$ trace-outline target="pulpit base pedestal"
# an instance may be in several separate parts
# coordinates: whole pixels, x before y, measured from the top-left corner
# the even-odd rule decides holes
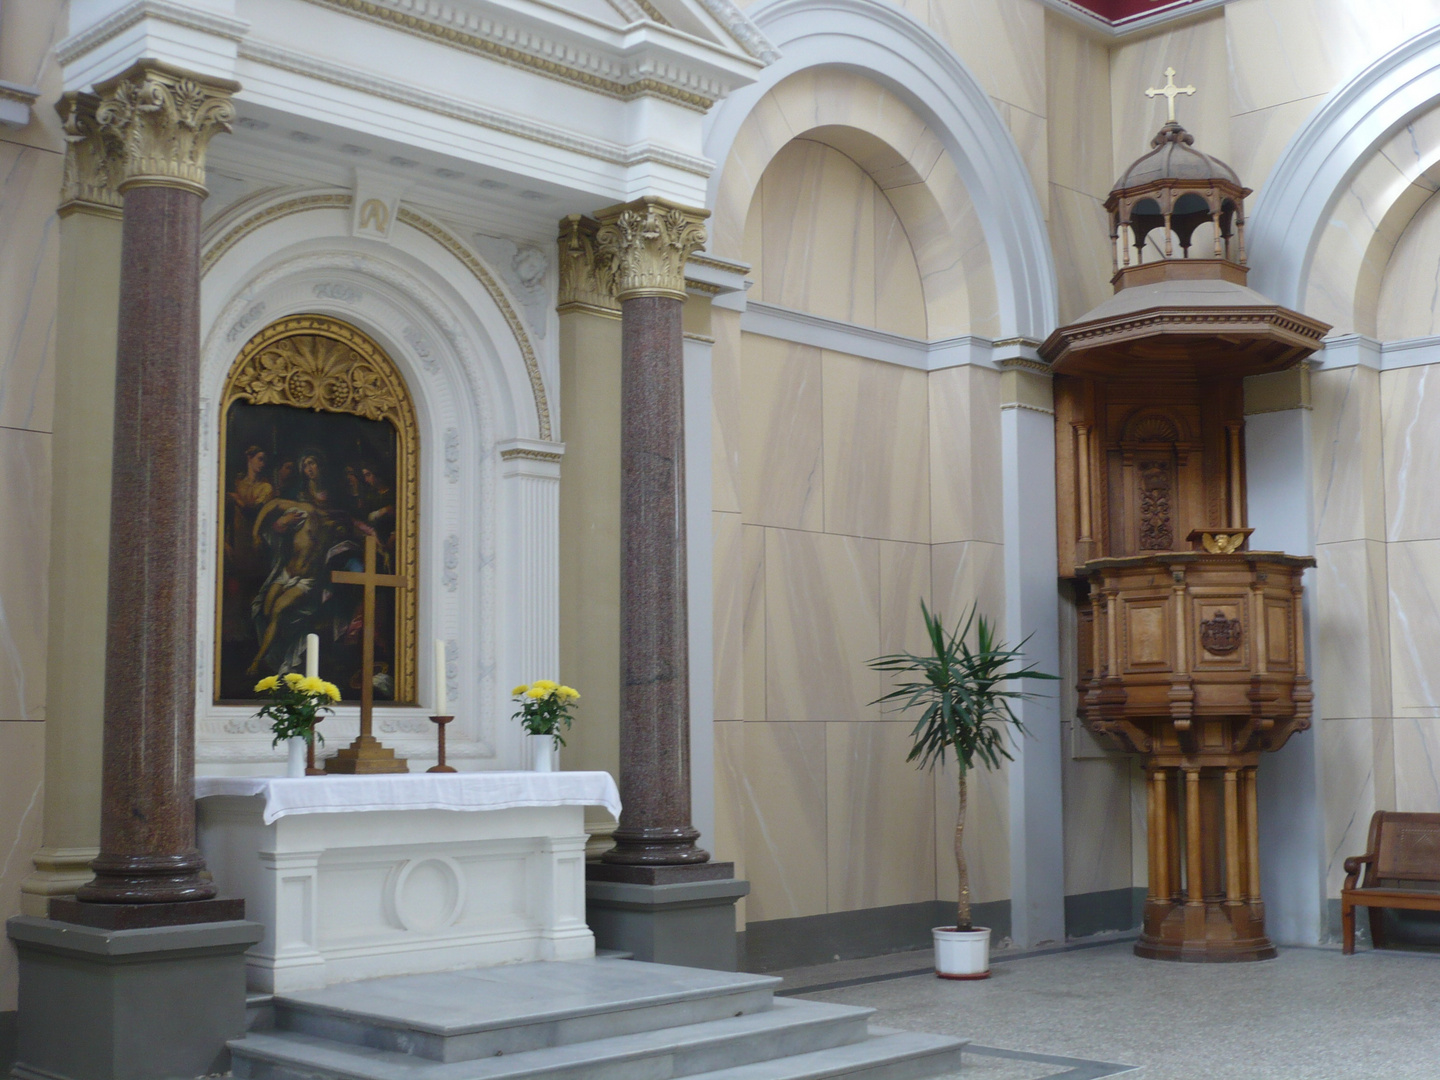
[[[1264,908],[1262,902],[1229,903],[1215,900],[1195,905],[1178,902],[1146,901],[1142,934],[1133,949],[1136,956],[1148,959],[1203,963],[1247,962],[1274,959],[1278,952],[1264,932]]]

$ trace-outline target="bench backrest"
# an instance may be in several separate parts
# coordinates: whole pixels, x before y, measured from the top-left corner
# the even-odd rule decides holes
[[[1376,811],[1371,826],[1371,849],[1376,856],[1370,877],[1400,881],[1440,881],[1440,814]]]

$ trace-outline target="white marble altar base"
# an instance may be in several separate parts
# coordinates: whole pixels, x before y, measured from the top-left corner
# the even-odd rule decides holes
[[[372,977],[431,972],[524,961],[577,959],[594,956],[594,938],[585,921],[583,805],[550,805],[481,810],[412,809],[309,812],[291,809],[276,818],[261,795],[211,795],[198,799],[199,844],[223,895],[245,897],[247,918],[264,924],[266,936],[247,953],[247,983],[253,991],[286,992]],[[265,784],[354,784],[354,777],[261,781]]]

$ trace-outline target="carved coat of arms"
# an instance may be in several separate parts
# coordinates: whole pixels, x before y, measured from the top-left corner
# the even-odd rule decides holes
[[[1215,655],[1227,655],[1237,650],[1242,642],[1242,631],[1240,619],[1225,618],[1225,612],[1217,610],[1211,619],[1200,621],[1200,643],[1207,651]]]

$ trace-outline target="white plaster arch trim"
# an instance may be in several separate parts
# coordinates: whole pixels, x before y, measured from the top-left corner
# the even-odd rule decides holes
[[[705,156],[723,164],[751,110],[783,79],[809,68],[832,66],[857,71],[899,96],[931,129],[944,146],[975,205],[995,271],[1000,337],[1042,340],[1058,323],[1057,279],[1047,228],[1033,182],[1012,136],[983,88],[950,48],[927,27],[902,10],[878,0],[760,0],[746,12],[780,50],[781,58],[767,67],[757,82],[732,93],[707,116]],[[719,171],[710,178],[709,201],[714,207],[722,179]]]
[[[1251,285],[1281,304],[1298,309],[1304,302],[1314,257],[1335,204],[1381,144],[1440,97],[1440,28],[1439,24],[1399,45],[1331,93],[1316,109],[1288,144],[1267,178],[1248,224],[1247,241]]]
[[[255,231],[234,245],[212,267],[202,287],[202,343],[201,549],[197,707],[197,762],[212,771],[272,771],[278,756],[245,707],[212,704],[215,619],[217,448],[219,398],[234,356],[256,329],[294,313],[319,313],[351,322],[375,339],[394,360],[412,394],[420,433],[419,708],[377,708],[376,733],[408,758],[434,757],[435,734],[427,718],[435,696],[431,641],[446,642],[446,682],[457,719],[451,727],[450,755],[460,767],[521,767],[519,743],[502,723],[509,683],[497,676],[497,655],[508,650],[508,637],[552,631],[543,621],[501,628],[498,580],[524,564],[526,546],[547,540],[505,525],[500,448],[519,438],[534,440],[536,420],[526,368],[506,319],[478,280],[445,258],[440,247],[419,232],[399,228],[391,245],[349,237],[347,213],[338,208],[305,213]],[[329,743],[344,746],[358,727],[357,709],[345,706],[327,723]],[[539,594],[556,591],[557,580],[531,583]],[[554,650],[555,641],[526,643],[535,650]]]

